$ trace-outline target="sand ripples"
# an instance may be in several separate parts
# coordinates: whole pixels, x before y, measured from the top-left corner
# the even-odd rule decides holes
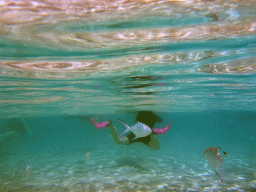
[[[192,155],[192,160],[185,156],[176,156],[175,158],[168,155],[159,157],[148,157],[148,154],[142,153],[144,155],[142,159],[129,157],[120,159],[114,159],[121,154],[111,151],[101,151],[92,151],[92,158],[88,163],[82,159],[84,154],[73,153],[72,155],[65,153],[61,155],[38,157],[27,158],[32,162],[29,167],[32,171],[28,174],[27,170],[20,171],[18,177],[14,175],[14,168],[5,161],[5,168],[1,170],[0,174],[5,176],[1,187],[4,192],[10,190],[15,191],[105,191],[213,191],[217,189],[226,191],[229,190],[238,190],[253,191],[255,188],[254,175],[246,169],[253,167],[250,165],[239,164],[239,160],[235,159],[230,160],[225,164],[226,172],[223,184],[220,180],[210,168],[207,163],[198,157],[198,155]],[[138,165],[148,169],[142,170],[136,167]],[[242,163],[248,161],[247,159],[241,159]],[[123,159],[124,163],[117,163]],[[230,164],[234,161],[234,165]]]

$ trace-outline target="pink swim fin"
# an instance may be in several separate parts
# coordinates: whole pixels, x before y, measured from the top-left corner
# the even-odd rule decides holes
[[[90,116],[90,121],[98,128],[103,128],[107,127],[110,123],[111,122],[105,121],[100,123],[96,123]]]
[[[170,128],[173,122],[172,120],[171,122],[167,127],[156,129],[153,130],[154,133],[159,134],[163,134],[167,132]]]

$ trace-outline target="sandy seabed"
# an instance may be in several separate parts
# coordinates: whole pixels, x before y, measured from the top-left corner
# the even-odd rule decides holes
[[[98,150],[94,151],[85,151],[57,153],[49,155],[36,155],[19,158],[10,158],[0,163],[0,191],[34,191],[49,191],[53,192],[68,191],[256,191],[255,166],[255,160],[232,159],[230,158],[224,162],[224,180],[221,184],[220,179],[209,165],[205,159],[192,154],[186,157],[182,155],[171,156],[165,155],[153,156],[148,153],[136,153],[126,154],[121,150]],[[222,169],[218,169],[220,173]]]

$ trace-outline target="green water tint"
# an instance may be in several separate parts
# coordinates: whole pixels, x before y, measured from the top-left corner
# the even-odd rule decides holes
[[[62,1],[50,2],[33,0],[33,2],[3,2],[0,6],[0,137],[0,191],[212,191],[216,190],[255,191],[255,125],[256,55],[255,2],[189,1],[87,1],[80,2]],[[143,110],[153,111],[166,122],[173,121],[172,130],[162,135],[156,135],[160,148],[156,151],[141,143],[119,146],[113,141],[109,128],[99,130],[90,123],[89,116],[99,122],[111,120],[121,134],[125,129],[118,119],[122,119],[129,125],[134,125],[137,112]],[[204,157],[204,152],[208,147],[219,147],[226,150],[228,154],[224,161],[218,155],[216,150]],[[224,181],[220,180],[219,164],[223,165]],[[155,128],[164,127],[163,123],[157,123]]]

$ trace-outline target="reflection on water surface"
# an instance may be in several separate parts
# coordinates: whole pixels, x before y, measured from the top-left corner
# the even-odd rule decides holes
[[[225,109],[238,108],[249,109],[255,109],[253,94],[255,87],[255,47],[256,43],[255,1],[201,1],[197,0],[191,1],[74,1],[36,1],[5,1],[0,3],[0,55],[1,95],[2,115],[18,115],[20,111],[27,115],[28,111],[38,114],[46,114],[49,109],[53,109],[52,114],[56,112],[65,114],[104,113],[152,109],[159,111],[165,111],[174,110],[179,111],[211,109],[221,107]],[[140,77],[153,77],[146,80]]]

